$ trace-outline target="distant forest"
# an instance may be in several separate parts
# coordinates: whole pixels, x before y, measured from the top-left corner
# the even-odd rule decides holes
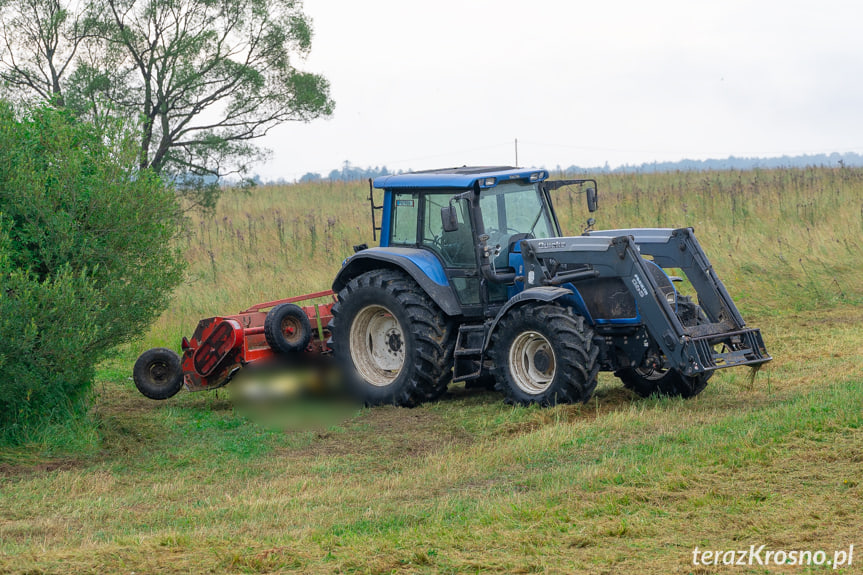
[[[852,152],[840,154],[835,152],[830,154],[787,156],[768,158],[752,158],[731,156],[725,159],[692,160],[686,159],[674,162],[661,162],[643,163],[639,165],[626,165],[611,169],[607,164],[602,167],[580,167],[574,165],[564,169],[559,166],[553,172],[562,174],[583,173],[606,173],[637,172],[646,173],[684,171],[735,170],[765,169],[795,167],[832,167],[863,167],[863,156]]]
[[[625,165],[613,168],[608,165],[591,167],[572,165],[566,168],[559,166],[554,167],[540,166],[550,170],[553,175],[562,176],[578,174],[596,174],[629,172],[652,173],[656,172],[765,169],[790,167],[829,166],[863,167],[863,155],[850,152],[841,154],[837,153],[811,155],[785,156],[770,158],[729,157],[725,159],[692,160],[686,159],[673,162],[661,162],[643,163],[639,165]],[[355,181],[406,172],[411,170],[390,171],[386,166],[361,168],[346,161],[341,168],[332,170],[325,176],[319,173],[308,172],[299,179],[298,183],[326,181]],[[283,179],[272,183],[287,183]],[[264,183],[257,177],[258,183]]]

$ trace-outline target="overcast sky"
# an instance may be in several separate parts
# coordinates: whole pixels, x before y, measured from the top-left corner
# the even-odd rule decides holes
[[[519,166],[588,166],[744,156],[770,156],[863,151],[863,3],[858,0],[759,1],[637,0],[577,2],[562,0],[439,0],[424,2],[400,0],[304,0],[305,12],[313,18],[315,34],[310,56],[297,67],[327,76],[337,108],[331,119],[281,125],[261,142],[272,151],[272,159],[256,170],[266,179],[294,180],[309,171],[325,174],[349,160],[355,167],[386,166],[392,170],[424,169],[459,165],[514,164],[517,138]]]

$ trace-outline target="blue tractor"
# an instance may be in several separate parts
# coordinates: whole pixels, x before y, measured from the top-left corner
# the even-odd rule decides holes
[[[626,387],[644,397],[652,394],[691,397],[701,393],[715,369],[745,365],[756,367],[770,360],[759,330],[747,326],[690,229],[630,229],[591,231],[593,219],[580,236],[564,237],[552,204],[552,191],[567,186],[584,194],[589,212],[597,209],[597,187],[594,179],[550,180],[546,170],[503,167],[464,167],[378,177],[372,186],[383,191],[383,206],[375,206],[370,182],[373,228],[380,233],[380,247],[358,246],[333,281],[338,300],[333,307],[332,348],[349,387],[368,405],[392,404],[410,407],[439,397],[453,380],[493,387],[502,392],[510,403],[547,405],[587,401],[594,391],[599,370],[614,372]],[[377,210],[383,211],[379,228],[374,221]]]

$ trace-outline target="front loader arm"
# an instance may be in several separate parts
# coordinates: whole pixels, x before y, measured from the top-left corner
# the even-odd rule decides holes
[[[637,245],[640,254],[652,256],[656,264],[663,268],[677,268],[683,271],[699,296],[699,304],[713,323],[721,323],[727,325],[729,329],[740,329],[745,326],[745,322],[695,236],[692,228],[667,229],[659,228],[605,230],[590,232],[590,236],[615,237],[626,235],[631,236]]]
[[[595,232],[584,236],[522,241],[525,286],[559,285],[564,281],[570,282],[578,289],[580,278],[618,278],[623,282],[636,303],[641,321],[667,360],[669,366],[689,375],[736,365],[758,365],[772,359],[767,355],[759,329],[747,329],[736,307],[689,229],[636,229]],[[656,265],[683,269],[693,285],[710,321],[702,325],[685,327],[670,304],[663,295],[642,254],[653,256]],[[578,271],[556,271],[562,268],[569,270],[575,267]]]

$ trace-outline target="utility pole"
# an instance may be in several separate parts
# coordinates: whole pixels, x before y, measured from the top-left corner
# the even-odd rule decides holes
[[[516,137],[515,140],[515,167],[518,167],[518,141]]]

